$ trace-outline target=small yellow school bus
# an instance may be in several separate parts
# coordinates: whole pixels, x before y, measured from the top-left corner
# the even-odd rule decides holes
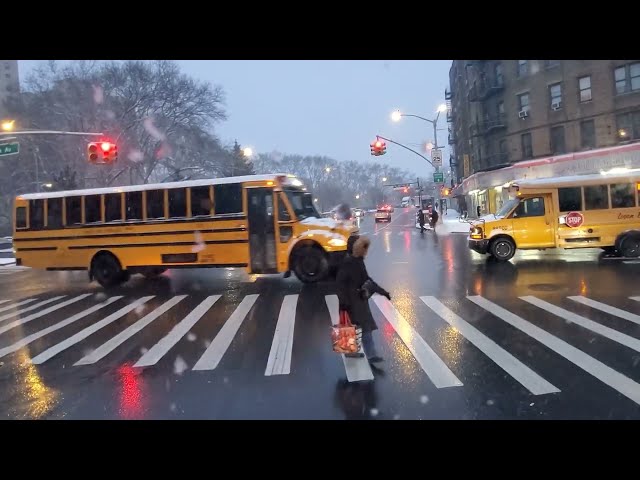
[[[640,257],[640,211],[638,198],[640,187],[640,170],[617,170],[611,172],[545,179],[516,181],[504,187],[509,188],[510,199],[494,214],[486,215],[472,223],[468,242],[471,249],[482,254],[489,254],[501,261],[509,261],[518,249],[535,249],[560,248],[567,249],[599,247],[606,251],[625,257]]]
[[[88,270],[90,280],[96,279],[103,287],[111,287],[128,280],[132,273],[141,273],[148,277],[159,275],[169,268],[207,267],[244,267],[248,273],[271,274],[293,271],[302,282],[313,283],[329,277],[345,254],[348,237],[357,231],[352,225],[321,217],[315,208],[312,197],[300,180],[291,175],[273,174],[168,183],[21,195],[14,200],[14,245],[17,265],[50,270]]]

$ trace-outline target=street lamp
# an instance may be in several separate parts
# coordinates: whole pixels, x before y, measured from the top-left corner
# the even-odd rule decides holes
[[[2,122],[1,127],[3,131],[9,132],[14,130],[14,128],[15,120],[6,120]]]
[[[244,147],[242,151],[244,157],[250,157],[253,155],[253,151],[252,148],[248,147]]]
[[[432,120],[418,115],[403,113],[399,110],[392,111],[391,118],[394,122],[399,122],[402,117],[414,117],[430,123],[433,125],[434,135],[434,148],[438,149],[437,136],[437,124],[440,114],[447,110],[447,106],[444,104],[440,104],[437,108],[436,112],[437,112],[436,118]]]
[[[331,168],[330,167],[326,167],[325,170],[326,173],[330,173],[331,172]]]
[[[387,177],[383,177],[382,180],[384,182],[388,181],[387,180]]]
[[[53,184],[51,183],[46,183],[42,185],[43,187],[48,188],[52,188],[53,186]]]
[[[358,193],[355,197],[356,200],[360,198],[360,196]]]

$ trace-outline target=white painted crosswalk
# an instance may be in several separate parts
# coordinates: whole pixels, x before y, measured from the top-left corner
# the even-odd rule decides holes
[[[314,355],[332,356],[333,368],[351,382],[374,380],[374,374],[366,356],[352,358],[332,353],[328,326],[338,322],[338,300],[336,295],[323,296],[325,306],[313,314],[326,328],[326,336],[316,341],[317,350],[295,348],[301,336],[309,335],[309,318],[301,318],[299,307],[306,298],[297,294],[268,299],[278,302],[279,309],[272,313],[275,324],[264,321],[261,312],[265,302],[258,302],[260,294],[229,298],[222,295],[194,298],[190,295],[129,297],[119,295],[106,298],[87,293],[79,295],[0,300],[0,358],[7,357],[29,346],[31,362],[36,365],[48,363],[64,352],[67,363],[78,369],[91,365],[121,359],[115,352],[138,357],[130,359],[134,367],[163,368],[158,363],[177,349],[186,346],[196,352],[187,368],[194,371],[212,371],[218,369],[226,355],[243,353],[230,348],[244,330],[265,344],[265,356],[255,368],[265,377],[309,374],[308,368],[296,369],[297,364]],[[518,355],[502,334],[477,322],[478,312],[496,322],[502,330],[515,328],[526,335],[530,342],[542,345],[568,365],[573,365],[640,406],[640,373],[634,379],[632,370],[619,372],[607,363],[621,365],[619,358],[628,358],[633,365],[635,352],[640,352],[640,305],[632,303],[640,296],[603,301],[581,295],[577,296],[545,298],[531,296],[509,299],[509,308],[500,305],[504,301],[472,296],[454,300],[421,295],[408,311],[406,304],[397,306],[383,297],[373,296],[371,305],[376,317],[384,323],[383,350],[415,364],[420,374],[436,388],[471,388],[467,383],[468,373],[449,357],[438,339],[424,333],[435,328],[459,338],[458,348],[468,349],[491,360],[489,366],[503,373],[502,378],[533,395],[561,395],[574,386],[544,377],[549,373],[537,358]],[[613,359],[582,351],[566,334],[567,322],[577,329],[607,339],[618,351],[618,357]],[[183,341],[195,327],[206,330],[216,326],[207,344]],[[125,348],[139,342],[141,337],[156,339],[142,354],[139,348]],[[624,333],[613,328],[616,318],[628,321],[629,329]],[[232,307],[221,319],[219,302]],[[244,337],[243,348],[251,349],[253,344]],[[544,328],[532,323],[544,316]],[[393,348],[388,334],[398,341]],[[564,340],[555,334],[556,330],[563,332]],[[144,337],[144,331],[154,331],[153,335]],[[571,311],[572,305],[581,312]]]

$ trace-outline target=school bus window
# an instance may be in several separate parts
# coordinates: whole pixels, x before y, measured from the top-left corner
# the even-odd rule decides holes
[[[16,228],[19,229],[23,229],[27,227],[26,207],[18,207],[16,210]]]
[[[101,222],[101,202],[100,195],[91,195],[85,197],[85,224]]]
[[[104,196],[105,200],[105,222],[122,221],[122,212],[121,207],[122,195],[118,193],[113,194],[107,194]]]
[[[38,199],[36,200],[31,200],[29,204],[30,229],[35,230],[44,229],[44,200]]]
[[[221,184],[214,186],[214,191],[215,213],[217,215],[243,213],[242,198],[242,189],[241,184]]]
[[[65,199],[66,217],[66,225],[82,224],[82,218],[81,197],[68,197]]]
[[[164,190],[153,190],[146,192],[147,216],[148,219],[161,219],[165,217],[164,208]]]
[[[48,202],[47,215],[47,228],[62,228],[62,198],[50,198],[46,201]]]
[[[278,200],[278,209],[279,221],[290,221],[291,219],[285,203],[284,202],[284,197],[282,193],[279,193]]]
[[[559,204],[559,208],[560,212],[581,211],[582,209],[582,202],[581,187],[569,187],[567,188],[558,188]]]
[[[142,211],[143,207],[142,202],[142,192],[127,192],[125,195],[125,210],[126,220],[143,220]]]
[[[192,187],[190,192],[191,198],[191,214],[193,217],[200,216],[211,216],[211,211],[210,190],[209,186],[203,186],[201,187]]]
[[[187,216],[186,188],[168,189],[169,215],[170,218],[182,218]]]
[[[608,201],[608,185],[594,185],[590,186],[584,186],[585,210],[594,210],[607,209],[609,208]]]
[[[612,208],[624,208],[635,207],[636,202],[635,197],[634,185],[631,183],[626,184],[614,184],[610,185],[610,190],[611,204]]]
[[[529,198],[521,202],[518,206],[514,213],[514,218],[532,217],[543,216],[545,215],[544,199],[541,197],[536,197],[534,198]]]

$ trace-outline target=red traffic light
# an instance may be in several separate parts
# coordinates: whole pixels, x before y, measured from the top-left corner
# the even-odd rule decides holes
[[[377,148],[381,148],[382,146],[382,142],[380,141],[376,141],[375,143],[375,147]]]
[[[108,141],[103,141],[101,142],[93,142],[89,143],[87,148],[88,162],[96,164],[101,164],[112,163],[116,161],[118,156],[118,149],[116,144]]]

